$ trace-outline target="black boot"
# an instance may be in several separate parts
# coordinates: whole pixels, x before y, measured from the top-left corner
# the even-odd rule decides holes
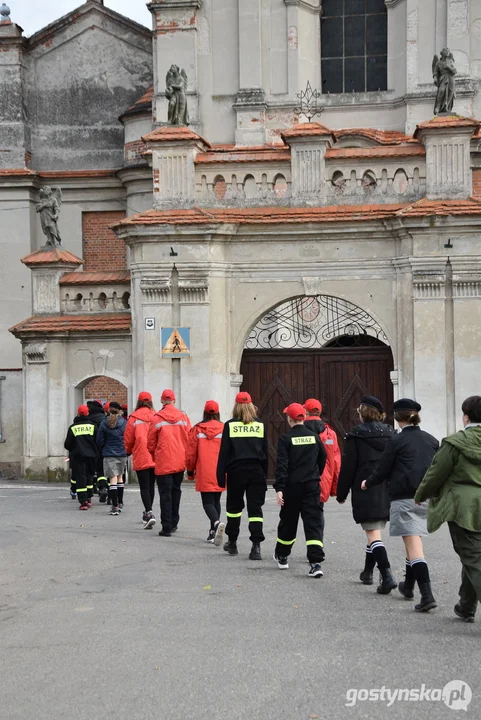
[[[415,605],[415,610],[419,612],[426,612],[437,607],[437,604],[431,590],[431,582],[426,582],[424,583],[418,583],[421,594],[421,602]]]
[[[365,566],[359,577],[361,582],[366,585],[373,585],[373,572],[376,562],[371,549],[371,545],[366,546],[365,561]]]
[[[256,542],[254,542],[253,541],[251,550],[249,555],[249,559],[254,560],[262,560],[261,552],[260,543]]]
[[[414,574],[412,570],[410,562],[406,559],[406,566],[405,579],[398,584],[398,588],[400,593],[402,594],[404,598],[410,600],[414,599],[414,595],[415,579]]]
[[[397,583],[392,573],[390,568],[384,568],[380,570],[382,578],[380,583],[377,589],[377,593],[385,595],[389,594],[391,591],[397,587]]]
[[[455,604],[454,610],[455,614],[466,623],[475,623],[475,610],[469,610],[464,608],[461,603]]]
[[[238,555],[238,550],[236,541],[232,541],[228,540],[224,545],[224,551],[228,552],[229,555]]]

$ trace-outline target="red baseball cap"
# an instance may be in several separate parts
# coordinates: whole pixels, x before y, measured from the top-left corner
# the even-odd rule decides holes
[[[109,411],[110,406],[110,402],[106,402],[103,406],[104,411],[107,412]]]
[[[315,410],[319,411],[321,414],[322,410],[322,405],[320,401],[316,399],[312,398],[305,400],[304,407],[304,409],[309,412]]]
[[[169,389],[165,389],[162,393],[161,397],[161,401],[175,401],[175,395],[174,391]]]
[[[218,414],[219,412],[219,405],[216,401],[212,400],[210,400],[205,403],[204,411],[207,413],[212,414]]]
[[[299,403],[293,403],[289,405],[289,406],[285,408],[283,412],[288,415],[291,419],[296,420],[305,420],[306,414],[304,407]]]
[[[149,392],[145,391],[141,392],[140,392],[138,396],[138,401],[140,402],[144,401],[148,401],[152,402],[152,396]]]
[[[239,392],[236,397],[235,402],[241,404],[248,404],[252,403],[252,399],[249,393],[245,392]]]
[[[78,407],[77,414],[80,416],[88,416],[89,414],[89,409],[87,405],[83,405],[83,404]]]

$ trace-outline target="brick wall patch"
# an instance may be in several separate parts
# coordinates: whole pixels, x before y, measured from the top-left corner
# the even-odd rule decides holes
[[[119,271],[127,269],[127,252],[124,240],[120,239],[110,230],[110,226],[120,221],[126,217],[125,211],[105,211],[101,212],[84,212],[82,218],[84,271]]]
[[[481,198],[481,169],[474,169],[473,172],[473,195],[474,197]]]
[[[99,399],[103,401],[115,401],[121,404],[127,404],[127,388],[122,384],[114,379],[104,376],[99,376],[90,381],[85,387],[84,392],[85,400]]]

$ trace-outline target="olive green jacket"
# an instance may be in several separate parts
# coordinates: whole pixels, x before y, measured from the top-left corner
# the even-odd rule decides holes
[[[481,532],[481,426],[473,426],[444,439],[439,450],[418,489],[414,499],[418,504],[430,498],[428,513],[428,532],[433,533],[445,522],[452,521],[467,530]]]

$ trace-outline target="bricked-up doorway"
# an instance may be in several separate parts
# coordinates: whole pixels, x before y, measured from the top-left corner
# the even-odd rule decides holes
[[[125,242],[114,234],[110,228],[114,224],[122,220],[126,217],[125,211],[102,211],[100,212],[83,212],[82,217],[82,228],[84,271],[92,272],[107,271],[118,271],[127,269],[127,251]]]
[[[114,379],[106,376],[98,376],[89,381],[84,388],[84,401],[98,399],[103,403],[115,401],[121,404],[127,404],[128,400],[128,390],[126,386]]]
[[[269,447],[269,478],[273,477],[278,437],[288,429],[283,409],[292,402],[303,402],[309,397],[320,398],[327,419],[336,431],[342,446],[345,434],[358,420],[356,410],[362,395],[371,394],[381,399],[387,409],[393,406],[393,389],[390,374],[394,367],[392,352],[381,329],[372,318],[344,301],[320,296],[289,302],[265,316],[250,334],[242,357],[241,372],[243,379],[242,389],[248,391],[259,409],[259,415],[267,423]],[[324,339],[325,345],[318,347],[301,347],[306,344],[319,345]]]

